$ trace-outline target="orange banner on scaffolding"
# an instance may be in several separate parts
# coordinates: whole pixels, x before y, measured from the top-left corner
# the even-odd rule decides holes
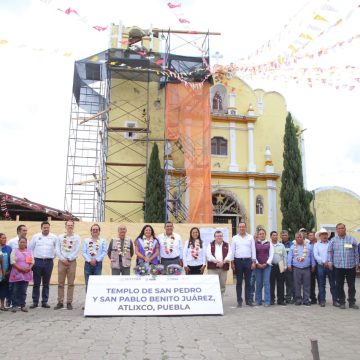
[[[187,221],[191,223],[212,223],[211,170],[211,125],[209,96],[210,84],[206,82],[201,86],[191,86],[191,84],[167,84],[166,93],[166,139],[177,143],[184,155],[184,166],[186,173],[189,199],[188,214]]]

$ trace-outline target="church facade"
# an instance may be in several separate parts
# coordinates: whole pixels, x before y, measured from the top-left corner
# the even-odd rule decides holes
[[[283,169],[283,140],[287,111],[285,99],[281,94],[252,88],[238,76],[233,69],[220,67],[213,75],[203,71],[204,57],[190,57],[166,52],[162,44],[163,34],[160,29],[145,30],[135,27],[128,28],[113,26],[110,49],[106,52],[83,60],[86,71],[101,68],[106,77],[103,82],[108,88],[109,95],[101,97],[107,101],[103,111],[94,110],[95,115],[90,114],[92,119],[99,114],[107,114],[107,126],[97,132],[101,138],[104,157],[104,174],[100,180],[106,183],[94,189],[99,193],[104,193],[99,201],[105,206],[103,220],[113,222],[144,222],[146,175],[151,151],[155,142],[159,148],[160,162],[164,169],[167,192],[166,210],[169,219],[175,222],[189,222],[206,223],[206,221],[191,221],[192,197],[189,187],[207,178],[203,185],[201,198],[206,198],[208,223],[231,223],[234,233],[240,220],[247,223],[249,232],[254,233],[258,225],[270,231],[280,230],[282,217],[280,207],[281,174]],[[173,92],[172,97],[173,113],[169,113],[169,88],[191,86],[195,89],[193,93],[202,107],[191,114],[191,97],[188,93],[178,110],[175,99],[180,92]],[[186,123],[184,133],[176,137],[169,137],[169,116],[179,111],[178,123]],[[195,125],[195,121],[204,118],[208,128],[195,140],[188,137]],[[194,157],[192,172],[197,178],[191,178],[189,168],[190,157]],[[97,75],[93,73],[91,79],[96,85]],[[90,181],[83,181],[81,186],[90,186]],[[90,89],[93,99],[96,89]],[[198,163],[200,154],[203,162]],[[85,125],[94,124],[89,120]]]
[[[225,77],[219,79],[211,89],[210,97],[211,113],[211,161],[212,195],[214,222],[231,222],[234,230],[240,221],[246,221],[249,231],[253,233],[258,226],[262,226],[269,231],[278,230],[281,225],[280,197],[283,145],[283,139],[287,112],[285,100],[281,94],[274,92],[267,93],[261,90],[254,90],[242,80],[236,77]]]

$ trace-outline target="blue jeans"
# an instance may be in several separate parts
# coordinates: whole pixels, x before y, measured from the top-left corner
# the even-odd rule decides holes
[[[92,266],[89,262],[85,262],[84,271],[85,282],[86,288],[86,292],[87,290],[88,282],[90,274],[91,275],[101,275],[102,271],[102,262],[96,262],[96,266]]]
[[[255,270],[253,270],[251,271],[250,286],[250,298],[251,302],[254,302],[255,286],[256,281]]]
[[[38,305],[40,296],[40,286],[42,282],[42,304],[47,304],[49,296],[49,288],[50,280],[53,268],[53,259],[45,259],[35,258],[35,263],[33,267],[33,285],[32,298],[34,304]]]
[[[264,286],[264,304],[270,305],[270,280],[271,266],[267,265],[265,269],[260,269],[256,268],[255,273],[256,280],[256,284],[255,301],[257,305],[261,305],[263,300],[262,299],[262,290]]]
[[[27,293],[28,283],[27,281],[19,281],[13,283],[12,299],[12,303],[15,308],[15,306],[20,307],[24,307],[26,304],[26,297]]]
[[[334,271],[327,268],[319,264],[317,266],[318,283],[319,291],[319,303],[322,303],[326,301],[326,276],[328,276],[329,283],[330,285],[330,289],[332,296],[332,301],[335,302],[337,301],[337,293],[336,288],[335,275]]]
[[[237,281],[236,285],[237,301],[238,304],[242,304],[243,300],[242,295],[242,284],[244,276],[245,276],[245,301],[247,305],[251,300],[250,298],[251,288],[250,282],[251,276],[251,271],[252,259],[250,258],[234,258],[236,277]]]

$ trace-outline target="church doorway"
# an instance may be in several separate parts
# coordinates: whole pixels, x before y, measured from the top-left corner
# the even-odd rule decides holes
[[[239,202],[236,198],[235,195],[228,191],[218,190],[212,193],[213,215],[213,223],[231,223],[232,229],[232,236],[236,235],[239,222],[245,221],[245,210],[243,206]]]

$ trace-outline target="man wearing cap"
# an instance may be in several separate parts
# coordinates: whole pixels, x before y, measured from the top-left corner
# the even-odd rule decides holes
[[[292,272],[287,269],[287,266],[284,273],[285,279],[286,292],[285,295],[285,300],[287,304],[292,303],[294,303],[294,297],[293,280],[293,276]],[[290,249],[293,243],[289,241],[289,234],[287,230],[282,230],[281,234],[282,244],[283,244],[285,248],[286,254],[288,256]]]
[[[328,261],[330,269],[334,269],[336,285],[338,300],[340,304],[340,309],[345,309],[345,297],[344,286],[345,278],[348,285],[348,296],[349,308],[355,309],[359,309],[358,304],[357,306],[355,297],[356,291],[355,287],[356,269],[359,264],[358,244],[355,238],[346,234],[346,226],[342,223],[338,223],[336,226],[336,231],[337,235],[330,241],[328,248]]]
[[[304,242],[304,243],[309,244],[310,242],[309,238],[308,240],[307,237],[307,230],[305,228],[301,228],[299,231],[299,233],[303,236]],[[295,243],[295,240],[292,242]]]
[[[318,298],[320,307],[325,307],[326,299],[326,277],[327,275],[330,285],[330,289],[332,296],[333,305],[338,307],[339,305],[337,298],[335,278],[334,270],[330,270],[327,258],[328,247],[329,243],[328,239],[330,234],[326,229],[322,228],[314,235],[319,241],[314,244],[314,256],[317,263],[317,274],[318,278],[319,296]]]

